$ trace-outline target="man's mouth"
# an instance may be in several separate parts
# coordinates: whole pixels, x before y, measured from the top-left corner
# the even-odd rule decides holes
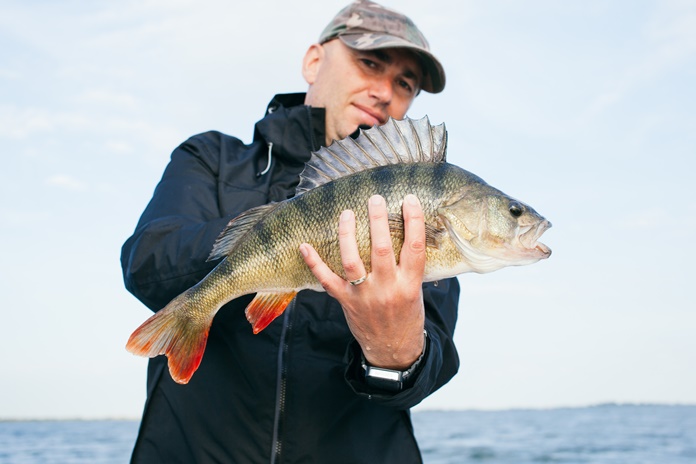
[[[371,127],[375,125],[382,125],[386,123],[389,118],[381,112],[375,109],[359,105],[355,105],[363,114],[367,116],[362,122],[366,125]]]

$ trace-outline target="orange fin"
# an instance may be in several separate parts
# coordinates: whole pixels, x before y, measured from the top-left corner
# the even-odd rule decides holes
[[[255,297],[247,307],[245,313],[248,320],[252,325],[254,334],[257,334],[267,327],[273,320],[283,313],[289,303],[290,303],[297,293],[295,290],[287,293],[279,293],[263,292],[257,293]]]
[[[212,311],[208,318],[200,316],[200,310],[194,313],[190,305],[191,300],[188,291],[177,297],[164,308],[153,315],[132,333],[125,348],[133,354],[148,357],[153,357],[163,354],[167,356],[170,374],[177,383],[186,384],[200,365],[204,353],[210,327],[214,316],[217,311]]]

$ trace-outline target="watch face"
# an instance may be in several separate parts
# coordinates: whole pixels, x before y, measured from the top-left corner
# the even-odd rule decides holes
[[[372,389],[380,390],[393,393],[401,391],[403,387],[403,382],[401,381],[402,373],[398,371],[394,371],[385,369],[375,368],[367,366],[365,374],[365,380],[367,385]]]
[[[387,381],[398,382],[402,381],[402,372],[388,369],[379,368],[368,366],[366,372],[366,377],[376,378]]]

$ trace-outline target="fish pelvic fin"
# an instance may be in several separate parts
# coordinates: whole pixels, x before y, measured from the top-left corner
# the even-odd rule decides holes
[[[263,292],[258,293],[246,308],[245,312],[247,319],[252,325],[253,333],[257,334],[267,327],[273,320],[283,313],[286,308],[296,295],[296,291],[283,293]]]
[[[252,208],[240,214],[231,220],[220,234],[216,240],[207,261],[211,261],[225,257],[231,253],[239,242],[242,237],[248,232],[264,217],[278,206],[278,202],[274,202]]]
[[[300,176],[300,182],[296,191],[298,195],[333,180],[354,173],[381,166],[423,162],[442,163],[446,161],[447,135],[444,123],[433,127],[426,116],[418,120],[408,118],[397,120],[390,118],[383,126],[375,126],[367,130],[361,130],[357,138],[348,137],[334,142],[328,147],[323,147],[312,155]]]
[[[186,384],[200,365],[205,349],[211,324],[216,310],[208,317],[200,317],[200,312],[192,313],[188,307],[191,301],[187,291],[175,298],[164,308],[153,315],[132,333],[126,345],[126,349],[133,354],[146,357],[155,357],[163,354],[167,356],[169,369],[172,379],[177,383]]]

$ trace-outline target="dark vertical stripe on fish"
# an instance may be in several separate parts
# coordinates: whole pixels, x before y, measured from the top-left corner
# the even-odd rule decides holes
[[[381,168],[374,170],[370,178],[373,183],[373,185],[377,187],[377,191],[382,192],[382,196],[386,196],[386,194],[394,184],[395,180],[395,172],[391,169],[386,169]],[[390,198],[386,198],[387,202]]]

